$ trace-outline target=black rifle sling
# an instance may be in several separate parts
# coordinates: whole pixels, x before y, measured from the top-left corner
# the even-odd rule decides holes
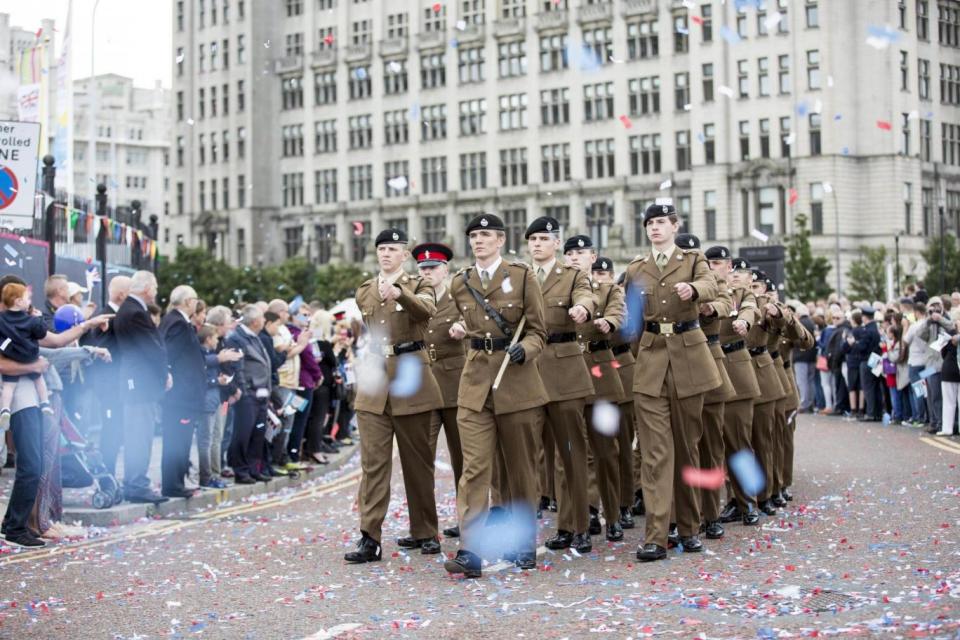
[[[506,338],[511,339],[515,330],[510,327],[504,319],[483,297],[478,291],[469,285],[468,279],[469,269],[463,273],[463,281],[464,285],[484,311],[497,325]]]

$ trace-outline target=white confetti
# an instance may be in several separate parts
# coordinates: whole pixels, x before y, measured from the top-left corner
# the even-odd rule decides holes
[[[594,405],[591,417],[592,427],[599,433],[606,436],[615,436],[619,430],[620,420],[620,412],[617,406],[609,402],[602,400],[598,400]]]
[[[782,15],[778,12],[773,12],[763,21],[768,30],[772,30],[780,23],[782,19]]]
[[[661,182],[659,186],[659,190],[666,190],[671,188],[672,186],[672,180],[668,179],[662,182]]]
[[[463,20],[458,20],[455,25],[456,29],[460,31],[464,31],[466,28],[466,22]]]
[[[729,98],[733,98],[735,94],[733,89],[729,87],[721,84],[718,88],[718,93],[725,96]]]
[[[391,178],[388,182],[388,186],[392,189],[396,191],[402,191],[406,189],[408,185],[408,179],[404,176],[396,176],[398,177]]]
[[[765,234],[757,229],[752,229],[750,233],[751,236],[763,242],[767,242],[769,239],[769,235]]]
[[[823,191],[828,194],[833,192],[833,188],[831,183],[829,182],[824,182],[822,185]]]

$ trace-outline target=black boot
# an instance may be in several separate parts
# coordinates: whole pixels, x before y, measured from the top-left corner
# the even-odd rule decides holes
[[[541,496],[538,507],[538,511],[548,510],[550,503],[550,498],[547,496]]]
[[[619,523],[622,529],[631,529],[635,528],[635,521],[632,513],[630,508],[626,507],[621,507],[620,512]]]
[[[703,545],[698,536],[690,536],[680,538],[680,545],[685,553],[693,553],[702,552],[704,548]]]
[[[781,491],[781,494],[785,500],[789,502],[794,500],[793,499],[793,495],[790,491],[788,486]]]
[[[518,568],[526,570],[532,570],[536,568],[536,552],[518,552],[516,556],[514,563]]]
[[[557,502],[555,498],[551,498],[548,506],[547,510],[551,512],[557,512],[558,510],[558,506]]]
[[[619,522],[616,521],[606,526],[606,539],[611,542],[622,541],[624,536],[623,530]]]
[[[658,545],[650,543],[638,548],[636,555],[637,559],[643,562],[647,562],[665,559],[667,555],[667,550]]]
[[[771,497],[771,502],[774,506],[778,508],[782,508],[786,506],[786,500],[781,496],[779,492],[777,492]]]
[[[708,539],[719,539],[723,537],[725,532],[719,521],[710,521],[705,528],[705,534]]]
[[[742,521],[743,525],[748,526],[756,526],[759,522],[760,515],[758,510],[751,505],[750,506],[749,510],[743,513],[742,517]]]
[[[734,522],[740,519],[742,515],[736,501],[735,500],[731,500],[720,513],[719,521],[722,523],[727,523]]]
[[[668,538],[668,548],[673,548],[679,546],[681,541],[680,537],[676,523],[670,523],[669,527]]]
[[[574,538],[573,532],[559,530],[556,535],[546,540],[544,544],[546,548],[553,550],[561,550],[569,548]]]
[[[580,534],[575,534],[571,543],[570,547],[581,554],[591,553],[592,549],[592,541],[589,533],[578,533]]]
[[[598,535],[602,532],[602,528],[599,517],[599,511],[590,506],[590,513],[589,528],[588,530],[591,535]]]
[[[477,555],[465,550],[460,550],[454,559],[445,560],[444,567],[447,572],[453,574],[461,574],[466,578],[480,578],[482,574],[481,567],[481,560]]]
[[[345,554],[344,558],[347,563],[364,563],[377,561],[381,561],[381,545],[364,533],[357,545],[356,550]]]
[[[451,538],[456,538],[460,537],[460,530],[459,525],[455,525],[455,526],[444,529],[443,532],[444,537]]]
[[[645,507],[644,503],[642,490],[635,490],[635,500],[631,510],[633,515],[638,516],[645,514]]]
[[[769,516],[773,516],[777,514],[776,509],[772,503],[769,499],[762,502],[758,505],[759,510],[763,513]]]

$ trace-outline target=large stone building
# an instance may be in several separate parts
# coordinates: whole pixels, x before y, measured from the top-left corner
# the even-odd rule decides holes
[[[38,43],[38,30],[11,25],[10,14],[0,12],[0,120],[18,120],[17,93],[20,76],[21,52],[30,49]],[[50,43],[45,50],[45,59],[39,63],[44,66],[52,66],[55,60],[55,47]],[[54,34],[54,20],[46,19],[41,22],[39,33],[44,34]],[[50,95],[54,95],[55,90],[51,82]]]
[[[616,0],[470,0],[440,3],[375,0],[285,0],[275,3],[234,0],[174,0],[174,202],[164,223],[170,244],[205,245],[234,264],[270,263],[298,254],[316,262],[370,260],[372,237],[386,225],[405,225],[413,238],[449,241],[462,254],[464,221],[480,211],[498,212],[508,223],[508,248],[522,251],[526,221],[545,213],[556,216],[570,232],[589,232],[606,253],[625,261],[646,243],[639,217],[656,198],[673,198],[690,232],[734,248],[760,244],[758,230],[775,243],[795,230],[795,214],[807,214],[816,252],[840,263],[843,275],[862,245],[892,245],[899,236],[904,271],[909,271],[938,225],[937,206],[944,205],[948,230],[960,225],[960,3],[956,0]]]

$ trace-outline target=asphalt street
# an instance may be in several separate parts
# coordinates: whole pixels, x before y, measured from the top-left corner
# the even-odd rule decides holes
[[[381,563],[348,567],[341,559],[358,538],[355,500],[359,479],[358,458],[337,471],[299,487],[202,512],[185,513],[104,530],[97,536],[36,551],[0,549],[0,638],[268,638],[493,637],[580,638],[604,633],[610,637],[785,637],[808,636],[958,637],[960,626],[960,439],[929,438],[918,430],[803,415],[798,428],[795,500],[777,517],[763,519],[761,527],[728,526],[724,540],[708,541],[706,554],[672,553],[667,561],[638,565],[634,555],[642,536],[642,517],[621,543],[611,544],[594,535],[594,552],[583,557],[541,550],[537,571],[523,572],[503,564],[491,565],[481,580],[453,580],[442,570],[443,557],[404,553],[392,540],[408,531],[398,463],[394,467],[394,493],[384,531],[384,557]],[[441,457],[436,480],[442,527],[454,523],[455,506],[451,467]],[[541,522],[540,542],[553,532],[552,513]],[[457,540],[443,540],[444,553],[456,553]]]

